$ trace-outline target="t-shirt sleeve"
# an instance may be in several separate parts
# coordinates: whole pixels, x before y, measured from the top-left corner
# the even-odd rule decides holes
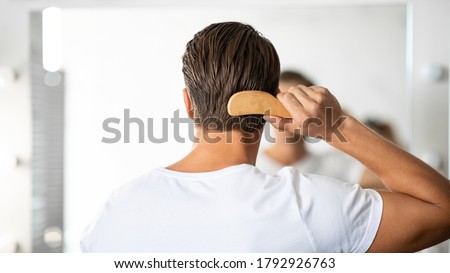
[[[383,203],[380,194],[374,190],[368,189],[362,189],[360,186],[342,182],[332,178],[316,175],[295,173],[298,179],[295,186],[298,200],[299,210],[311,241],[317,252],[366,252],[372,243],[378,230],[382,215]]]
[[[83,231],[81,237],[80,244],[80,248],[81,252],[85,253],[96,252],[107,252],[105,251],[99,251],[95,246],[98,241],[106,235],[104,234],[110,235],[112,229],[114,228],[112,227],[105,229],[101,229],[110,219],[110,212],[113,200],[117,192],[117,190],[110,195],[108,199],[103,205],[97,212],[96,216],[94,218],[90,223]]]
[[[81,252],[86,253],[94,252],[92,248],[93,235],[98,222],[99,222],[103,215],[102,214],[105,209],[106,205],[102,208],[102,210],[97,213],[97,215],[94,219],[84,230],[81,237],[80,244],[80,248]]]

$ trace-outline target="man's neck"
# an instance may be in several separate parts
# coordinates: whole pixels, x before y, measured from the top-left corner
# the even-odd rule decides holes
[[[179,161],[167,167],[167,169],[183,172],[206,172],[219,170],[228,167],[241,164],[248,164],[255,165],[262,130],[247,135],[239,130],[234,130],[223,132],[206,131],[201,129],[197,129],[196,134],[199,142],[194,144],[193,148],[188,155]]]

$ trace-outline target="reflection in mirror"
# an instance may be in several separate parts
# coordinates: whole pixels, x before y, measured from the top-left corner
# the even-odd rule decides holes
[[[338,98],[347,111],[362,119],[373,118],[388,121],[394,129],[399,143],[409,143],[408,95],[406,91],[406,6],[337,7],[228,8],[226,12],[221,8],[78,9],[63,9],[61,14],[62,22],[62,43],[65,98],[64,189],[64,250],[70,252],[79,252],[79,239],[86,224],[90,222],[113,189],[156,166],[164,166],[173,162],[188,152],[191,146],[188,133],[189,124],[175,117],[185,118],[182,91],[184,85],[181,69],[181,56],[187,43],[197,31],[214,22],[225,21],[239,21],[251,24],[274,44],[279,54],[283,70],[288,69],[301,71],[317,84],[328,87]],[[320,144],[311,149],[321,150]]]

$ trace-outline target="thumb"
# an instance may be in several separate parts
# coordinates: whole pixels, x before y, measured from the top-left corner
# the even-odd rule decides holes
[[[264,115],[263,118],[268,122],[275,128],[279,130],[293,131],[293,120],[290,118],[283,118],[276,116]]]

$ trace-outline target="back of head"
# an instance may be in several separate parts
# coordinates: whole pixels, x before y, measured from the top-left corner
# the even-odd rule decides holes
[[[278,87],[280,71],[280,65],[277,53],[272,43],[249,25],[236,22],[225,22],[210,25],[196,34],[192,40],[188,42],[183,58],[183,72],[186,86],[193,104],[196,121],[203,129],[224,130],[230,130],[234,128],[239,128],[245,132],[250,132],[263,126],[264,122],[261,115],[254,115],[239,117],[231,117],[227,111],[227,104],[230,97],[239,91],[248,90],[259,90],[268,92],[274,95],[278,92]]]
[[[283,71],[280,76],[280,82],[283,82],[288,83],[294,85],[299,85],[312,86],[314,85],[312,81],[309,78],[298,72],[290,70],[285,70],[287,71]]]

